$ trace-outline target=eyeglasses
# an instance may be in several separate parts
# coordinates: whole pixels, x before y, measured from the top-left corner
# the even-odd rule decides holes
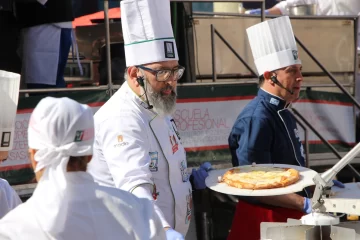
[[[157,70],[149,68],[139,65],[140,66],[135,66],[146,71],[148,71],[152,73],[156,76],[156,80],[160,82],[164,82],[168,80],[173,74],[174,77],[174,81],[177,81],[182,77],[185,70],[185,68],[181,66],[180,65],[172,69],[165,69]]]

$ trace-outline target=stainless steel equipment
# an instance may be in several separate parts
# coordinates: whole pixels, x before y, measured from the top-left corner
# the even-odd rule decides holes
[[[315,4],[300,4],[298,5],[291,6],[288,8],[290,16],[291,15],[298,16],[305,16],[312,15],[316,15],[317,11],[317,5]]]

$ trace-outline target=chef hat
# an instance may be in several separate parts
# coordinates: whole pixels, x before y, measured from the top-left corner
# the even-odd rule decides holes
[[[288,16],[283,16],[266,21],[265,21],[248,28],[247,33],[255,64],[259,75],[261,75],[267,71],[272,71],[281,68],[296,64],[302,64],[298,56],[298,51],[295,40],[290,20]]]
[[[178,60],[178,56],[176,44],[174,37],[171,23],[170,8],[170,0],[123,0],[121,3],[121,18],[126,60],[126,67],[164,61],[174,60]]]
[[[20,75],[15,73],[0,70],[0,102],[1,106],[0,115],[0,151],[8,151],[12,149],[14,135],[15,121],[18,102],[20,82]]]

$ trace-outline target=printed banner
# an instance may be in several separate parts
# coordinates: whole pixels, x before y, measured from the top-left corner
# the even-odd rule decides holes
[[[309,100],[303,100],[293,105],[294,108],[301,113],[301,114],[309,123],[313,127],[326,139],[331,143],[337,144],[342,143],[350,145],[355,145],[355,132],[354,109],[352,104],[343,103],[335,102],[328,102],[324,101],[320,102],[312,102]],[[308,139],[310,144],[321,144],[320,140],[315,133],[310,130],[308,132]],[[298,124],[298,129],[303,135],[303,130]]]
[[[206,101],[198,101],[197,103],[195,98],[193,102],[183,102],[180,99],[177,108],[173,116],[176,123],[185,147],[187,151],[192,151],[211,150],[223,148],[227,148],[227,140],[231,129],[239,113],[252,98],[252,97],[244,98],[239,97],[239,100],[229,100],[223,99],[220,101],[207,99]]]
[[[183,86],[178,89],[179,97],[176,111],[173,116],[187,152],[187,159],[190,164],[205,161],[223,161],[230,162],[230,154],[228,148],[228,137],[235,120],[243,108],[256,96],[257,86],[232,85]],[[355,141],[355,133],[354,110],[351,103],[342,93],[307,92],[302,95],[302,99],[293,105],[315,129],[338,149],[348,151]],[[8,160],[0,165],[0,176],[8,180],[11,184],[24,183],[33,179],[33,175],[28,158],[27,133],[28,124],[31,112],[41,98],[37,97],[20,99],[15,127],[14,148],[9,153]],[[78,92],[64,95],[92,107],[94,113],[105,103],[109,96],[104,92]],[[330,152],[314,133],[309,130],[310,153]],[[303,129],[298,125],[299,131],[303,140]]]

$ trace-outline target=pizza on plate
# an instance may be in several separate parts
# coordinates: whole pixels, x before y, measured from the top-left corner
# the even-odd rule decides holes
[[[254,190],[261,189],[268,189],[285,187],[295,183],[300,179],[300,174],[296,169],[290,168],[271,167],[255,166],[245,166],[243,167],[239,167],[233,168],[227,171],[222,177],[221,181],[225,183],[230,186],[242,189],[250,189]]]

